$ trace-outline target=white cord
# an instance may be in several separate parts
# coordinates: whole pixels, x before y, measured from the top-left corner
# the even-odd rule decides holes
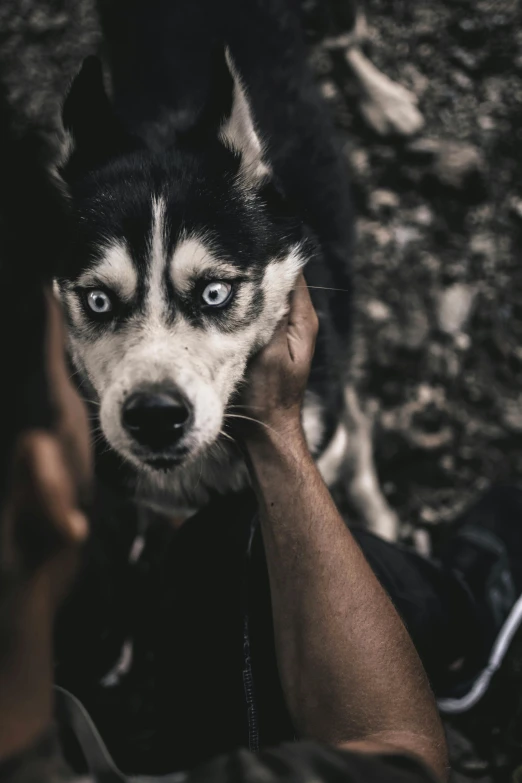
[[[494,643],[488,664],[475,681],[469,692],[465,696],[458,698],[449,698],[437,700],[440,712],[452,714],[463,713],[476,705],[486,692],[492,677],[500,666],[512,640],[522,620],[522,597],[521,595],[514,605]]]

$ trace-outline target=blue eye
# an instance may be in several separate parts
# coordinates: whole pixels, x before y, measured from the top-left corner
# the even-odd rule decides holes
[[[101,290],[92,290],[87,294],[86,301],[89,308],[95,315],[105,315],[111,312],[113,308],[112,301],[108,294]]]
[[[222,281],[213,281],[205,287],[202,293],[202,299],[207,306],[214,307],[219,307],[225,305],[230,298],[232,291],[232,286],[230,283]]]

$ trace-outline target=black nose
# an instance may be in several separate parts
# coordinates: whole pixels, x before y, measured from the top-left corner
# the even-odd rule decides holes
[[[171,392],[137,392],[128,398],[123,408],[122,419],[123,425],[137,442],[155,451],[163,451],[175,445],[181,438],[191,417],[191,411],[187,402],[178,394]]]

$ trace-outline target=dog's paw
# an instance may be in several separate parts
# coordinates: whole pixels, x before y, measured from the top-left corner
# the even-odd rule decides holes
[[[344,412],[344,422],[347,434],[345,457],[349,498],[366,528],[385,540],[394,541],[398,540],[400,526],[398,516],[389,504],[380,486],[374,459],[373,444],[373,429],[379,406],[375,403],[368,403],[363,412],[358,395],[353,386],[347,385],[344,394],[345,405]]]
[[[374,66],[359,49],[352,49],[347,52],[347,60],[358,79],[362,92],[360,107],[362,116],[375,132],[382,136],[394,135],[411,136],[419,132],[424,124],[424,119],[418,108],[416,95],[411,91],[393,81]]]

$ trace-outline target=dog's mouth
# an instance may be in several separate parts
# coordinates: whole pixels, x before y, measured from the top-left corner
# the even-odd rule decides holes
[[[182,464],[186,455],[186,451],[184,455],[165,457],[153,457],[143,460],[146,465],[151,469],[160,472],[167,472]]]

